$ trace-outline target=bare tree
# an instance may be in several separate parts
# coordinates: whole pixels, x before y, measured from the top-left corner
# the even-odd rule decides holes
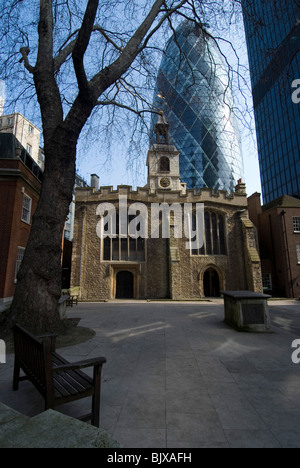
[[[60,323],[57,306],[61,291],[61,248],[64,225],[71,200],[75,177],[76,149],[78,140],[86,123],[97,109],[100,113],[109,108],[113,120],[117,109],[126,110],[141,118],[151,109],[149,93],[145,92],[145,84],[156,71],[154,64],[158,54],[164,47],[164,35],[170,34],[179,17],[188,18],[201,24],[221,18],[222,12],[232,16],[237,2],[233,0],[114,0],[101,1],[96,0],[1,0],[0,36],[2,45],[0,54],[1,79],[14,79],[19,100],[37,97],[40,109],[43,131],[45,158],[45,172],[38,207],[34,216],[30,237],[22,265],[18,275],[18,281],[11,311],[11,319],[19,322],[34,332],[55,331]]]

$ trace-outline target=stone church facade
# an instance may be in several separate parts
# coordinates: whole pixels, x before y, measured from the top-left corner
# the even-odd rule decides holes
[[[111,187],[102,187],[98,190],[91,188],[80,188],[76,190],[76,201],[71,286],[79,288],[81,300],[92,301],[118,299],[163,299],[186,300],[220,296],[222,290],[246,290],[262,292],[262,279],[256,232],[255,227],[248,217],[246,187],[240,180],[233,194],[222,191],[215,193],[208,188],[199,191],[187,190],[185,184],[181,183],[179,171],[179,152],[168,141],[168,125],[161,115],[156,127],[156,143],[149,150],[147,159],[148,173],[148,182],[145,187],[134,190],[129,186],[119,186],[116,191]]]

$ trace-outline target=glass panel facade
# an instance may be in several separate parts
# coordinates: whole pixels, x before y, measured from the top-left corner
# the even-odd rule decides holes
[[[300,78],[300,56],[299,52],[300,34],[299,20],[300,16],[300,5],[298,0],[242,0],[252,85],[258,144],[263,200],[267,203],[284,195],[288,195],[300,198],[300,104],[293,102],[292,97],[293,90],[292,86],[293,81]]]
[[[239,179],[243,178],[243,166],[240,139],[236,119],[232,111],[233,103],[232,95],[228,81],[228,70],[213,40],[208,37],[198,26],[191,22],[185,21],[176,31],[175,36],[171,38],[166,48],[159,71],[154,99],[154,106],[159,110],[163,110],[170,127],[170,141],[180,152],[180,175],[182,182],[186,183],[188,189],[212,188],[214,191],[221,190],[233,191]],[[152,126],[153,129],[157,119],[154,114]]]

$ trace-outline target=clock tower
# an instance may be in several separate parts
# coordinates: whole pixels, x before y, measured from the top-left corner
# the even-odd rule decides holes
[[[147,156],[148,178],[148,184],[149,190],[153,193],[158,190],[169,191],[179,191],[185,194],[186,192],[186,184],[181,183],[179,169],[179,159],[180,153],[174,146],[170,144],[169,135],[169,125],[164,116],[163,112],[161,112],[155,127],[156,142],[150,149]]]

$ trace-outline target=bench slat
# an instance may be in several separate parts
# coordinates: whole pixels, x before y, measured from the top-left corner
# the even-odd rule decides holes
[[[68,374],[62,375],[56,374],[56,375],[53,380],[54,384],[55,391],[56,397],[60,398],[61,397],[74,396],[78,394],[81,394],[86,392],[86,388],[83,387],[79,385],[76,381],[69,378]]]
[[[66,375],[65,378],[68,379],[67,375],[71,377],[71,379],[78,381],[81,385],[82,387],[89,388],[93,386],[93,380],[86,374],[78,370],[70,370],[66,372],[63,373]],[[52,353],[52,360],[54,372],[54,377],[57,375],[63,375],[55,372],[55,367],[64,364],[68,364],[68,361],[63,358],[55,353]]]

